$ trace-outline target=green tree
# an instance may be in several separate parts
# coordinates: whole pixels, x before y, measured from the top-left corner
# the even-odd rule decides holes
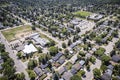
[[[20,52],[18,53],[17,54],[18,58],[22,58],[22,53]]]
[[[36,30],[35,26],[32,26],[32,30]]]
[[[38,50],[39,53],[42,53],[42,48],[39,47]]]
[[[93,69],[94,78],[97,79],[99,79],[101,77],[101,73],[99,69],[98,68],[94,68],[96,69]]]
[[[101,37],[96,37],[95,39],[96,43],[100,44],[102,40]]]
[[[53,46],[52,45],[49,49],[50,55],[55,56],[55,54],[59,53],[58,52],[58,48]]]
[[[85,75],[85,71],[83,70],[80,71],[82,77],[83,76]]]
[[[80,76],[76,75],[73,76],[73,78],[72,76],[70,80],[82,80]]]
[[[69,46],[73,43],[72,42],[69,38],[68,42],[68,46]]]
[[[36,75],[33,71],[29,70],[28,73],[31,80],[35,80]]]
[[[28,63],[28,69],[32,69],[36,67],[37,65],[37,61],[35,60],[30,60]]]
[[[79,54],[80,56],[84,57],[85,55],[86,54],[82,51],[80,51]]]
[[[19,80],[25,80],[25,76],[24,73],[17,73],[16,75],[16,79]]]
[[[89,63],[86,67],[88,71],[90,70],[90,66]]]
[[[93,63],[95,63],[96,59],[95,57],[90,57],[90,61]]]
[[[4,52],[5,51],[5,47],[4,44],[1,44],[0,42],[0,52]]]
[[[118,64],[114,66],[113,74],[116,75],[114,76],[120,75],[120,64]]]
[[[54,73],[54,77],[53,80],[59,80],[58,74],[56,73]]]
[[[14,76],[15,70],[12,66],[8,65],[4,68],[3,73],[4,75],[8,77],[8,79],[14,78]]]
[[[66,48],[66,44],[64,43],[62,43],[62,47],[65,48]]]
[[[105,51],[105,49],[104,48],[100,48],[96,51],[95,52],[94,54],[99,57],[103,55]]]
[[[77,34],[78,33],[81,31],[79,27],[76,27]]]
[[[52,63],[50,62],[48,62],[48,67],[51,71],[52,69]]]
[[[105,63],[107,65],[109,63],[110,59],[110,57],[104,54],[105,55],[102,55],[101,59],[104,65]]]
[[[102,64],[100,68],[102,71],[102,72],[106,72],[105,71],[107,68],[107,66]]]
[[[2,51],[1,56],[4,61],[7,61],[8,57],[9,58],[8,54],[10,53],[7,52],[3,52]]]
[[[0,77],[0,80],[7,80],[9,79],[5,76],[1,76],[3,77]]]
[[[48,44],[48,46],[54,46],[55,45],[55,41],[51,40],[50,41]]]

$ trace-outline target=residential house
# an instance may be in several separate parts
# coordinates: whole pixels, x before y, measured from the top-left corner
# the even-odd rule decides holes
[[[65,61],[65,59],[59,59],[58,62],[59,64],[63,64]]]
[[[38,77],[39,75],[39,77],[43,75],[43,73],[41,69],[37,67],[36,68],[35,66],[34,71],[37,75]]]
[[[120,60],[120,56],[118,55],[114,55],[113,54],[112,59],[114,62],[119,62]]]
[[[58,72],[60,75],[67,71],[66,67],[63,67],[59,69]]]
[[[112,73],[113,72],[109,69],[108,68],[102,76],[101,79],[104,80],[111,80]]]
[[[56,54],[55,57],[51,58],[54,60],[52,61],[57,61],[63,54],[64,53],[60,53],[60,52]]]
[[[78,58],[77,59],[77,54],[75,57],[74,55],[70,62],[73,64],[75,63]]]
[[[111,80],[113,69],[114,67],[112,65],[108,65],[107,68],[107,69],[103,75],[101,77],[102,80]]]
[[[82,66],[78,63],[75,64],[75,66],[74,64],[72,68],[76,69],[77,71],[81,69]]]
[[[91,56],[93,56],[89,53],[87,53],[85,57],[86,57],[87,60],[87,58],[90,59]]]
[[[40,68],[43,69],[47,68],[48,64],[46,63],[47,64],[42,64],[41,62]]]
[[[82,60],[79,62],[82,67],[85,63],[85,62],[86,61]]]
[[[70,72],[74,75],[75,74],[77,73],[77,70],[74,68],[72,68]]]
[[[70,80],[70,78],[74,75],[70,72],[65,72],[62,76],[63,79],[66,80]]]
[[[81,43],[81,40],[79,40],[70,45],[71,50],[72,49],[76,46]]]

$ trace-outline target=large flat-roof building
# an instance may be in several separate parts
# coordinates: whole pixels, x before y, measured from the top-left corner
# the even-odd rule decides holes
[[[34,40],[36,44],[40,44],[43,48],[49,41],[47,39],[43,38],[42,39],[38,33],[34,33],[30,35],[30,38]]]
[[[88,19],[94,20],[97,21],[103,18],[104,16],[100,14],[93,14],[89,16]]]
[[[37,50],[34,46],[33,44],[28,44],[30,45],[25,45],[23,51],[25,54],[29,54],[33,52],[36,52]]]

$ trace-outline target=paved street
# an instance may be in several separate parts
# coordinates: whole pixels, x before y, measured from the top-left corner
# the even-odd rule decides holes
[[[105,53],[107,55],[112,51],[115,44],[119,39],[117,38],[113,38],[111,42],[108,42],[110,43],[106,46],[102,45],[104,46],[100,46],[102,47],[106,50]]]
[[[9,56],[14,60],[17,73],[18,72],[23,72],[25,74],[25,78],[26,80],[30,80],[27,72],[26,72],[24,64],[19,60],[17,58],[16,53],[14,53],[14,52],[9,46],[7,41],[4,37],[0,31],[0,35],[1,41],[5,46],[7,52],[9,52]]]
[[[96,59],[96,63],[91,65],[90,67],[90,71],[88,72],[85,68],[86,74],[85,73],[86,77],[81,79],[84,80],[92,80],[94,76],[93,73],[93,69],[98,68],[99,69],[101,65],[101,60]]]

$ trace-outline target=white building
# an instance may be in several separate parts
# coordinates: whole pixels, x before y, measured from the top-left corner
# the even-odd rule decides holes
[[[36,52],[38,50],[33,46],[35,45],[31,44],[29,45],[25,45],[23,51],[25,54],[29,54],[33,52]]]
[[[88,19],[97,20],[101,20],[99,19],[103,18],[103,15],[99,14],[93,14],[89,16]]]

